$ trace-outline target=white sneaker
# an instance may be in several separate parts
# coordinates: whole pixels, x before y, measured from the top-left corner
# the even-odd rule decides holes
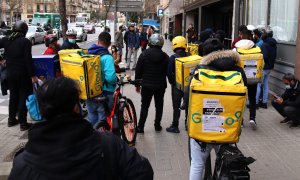
[[[257,126],[255,121],[254,120],[250,120],[249,123],[249,125],[252,130],[256,130]]]

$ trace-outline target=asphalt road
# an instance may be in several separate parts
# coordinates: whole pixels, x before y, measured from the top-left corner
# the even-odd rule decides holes
[[[96,42],[98,37],[99,33],[102,32],[103,29],[98,27],[96,27],[96,33],[94,34],[88,34],[87,39],[87,41],[81,42],[77,42],[78,46],[85,49],[89,48],[92,44]],[[33,45],[32,50],[32,55],[42,55],[47,48],[44,43],[40,44],[37,44]],[[63,41],[63,40],[61,37],[58,42],[62,45]]]

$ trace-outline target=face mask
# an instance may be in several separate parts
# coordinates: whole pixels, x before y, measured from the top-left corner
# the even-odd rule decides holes
[[[291,86],[290,85],[286,85],[286,89],[291,89]]]
[[[77,43],[76,42],[76,40],[74,39],[68,39],[69,42],[73,44]]]

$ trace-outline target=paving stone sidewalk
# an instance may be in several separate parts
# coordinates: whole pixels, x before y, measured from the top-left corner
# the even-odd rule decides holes
[[[248,127],[248,109],[246,109],[245,118],[245,123],[238,146],[246,156],[251,156],[257,160],[250,166],[251,170],[251,179],[256,180],[300,180],[300,129],[291,129],[287,126],[279,123],[282,119],[278,113],[271,107],[267,109],[259,109],[257,112],[257,120],[258,128],[255,132]],[[137,140],[136,147],[140,153],[149,159],[155,172],[155,180],[187,180],[189,172],[188,143],[188,137],[184,127],[184,112],[182,111],[180,122],[181,134],[174,134],[166,132],[165,128],[171,124],[172,118],[172,105],[170,88],[169,86],[165,94],[164,110],[162,124],[164,129],[161,133],[156,133],[153,126],[155,114],[154,102],[152,102],[146,124],[144,135],[138,135]],[[0,180],[6,179],[10,171],[12,162],[5,162],[9,157],[11,152],[21,144],[27,141],[25,137],[24,132],[20,132],[18,127],[7,128],[7,113],[0,114]],[[124,94],[128,97],[132,99],[135,105],[138,116],[140,111],[140,95],[135,94],[134,87],[128,85],[124,90]],[[164,49],[169,55],[172,54],[170,41],[166,40]]]

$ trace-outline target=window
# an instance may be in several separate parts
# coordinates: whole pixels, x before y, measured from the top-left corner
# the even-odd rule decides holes
[[[298,7],[299,0],[291,0],[287,1],[277,0],[273,0],[271,1],[270,10],[270,26],[274,33],[274,38],[280,41],[291,42],[295,42],[297,37],[298,14]]]
[[[40,12],[40,6],[41,5],[37,4],[37,12]]]
[[[277,0],[250,0],[249,3],[248,24],[254,25],[256,27],[265,27],[269,26],[273,30],[275,39],[282,42],[287,42],[294,43],[296,42],[297,34],[298,18],[298,14],[299,0],[291,0],[287,1]]]
[[[268,0],[250,0],[249,2],[249,6],[248,23],[249,25],[253,25],[256,27],[266,27],[267,23],[267,14],[268,4]]]

